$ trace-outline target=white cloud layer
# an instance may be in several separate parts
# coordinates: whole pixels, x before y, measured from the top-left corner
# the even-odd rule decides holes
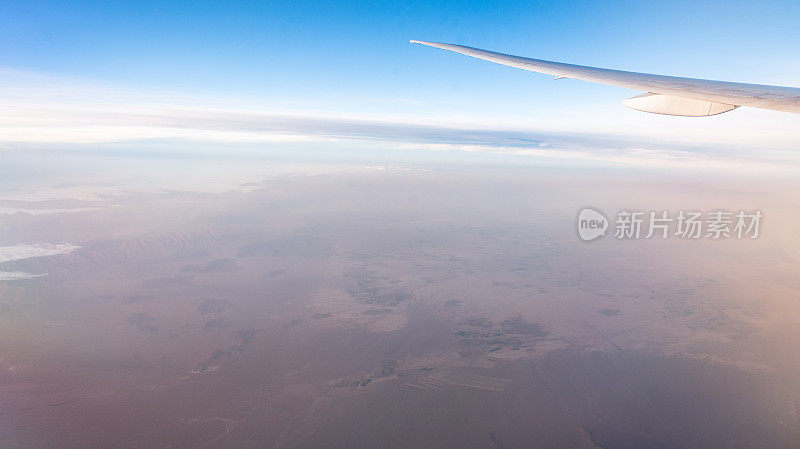
[[[793,151],[800,145],[794,115],[745,108],[722,116],[707,118],[683,118],[656,116],[626,110],[620,106],[611,114],[595,106],[570,110],[532,111],[529,117],[486,117],[463,115],[439,115],[427,109],[422,115],[382,114],[343,114],[335,112],[274,110],[234,99],[193,97],[149,92],[8,71],[0,72],[3,86],[0,90],[0,149],[21,150],[33,146],[61,144],[94,144],[120,142],[169,141],[270,143],[274,144],[304,142],[381,141],[404,147],[528,155],[559,158],[575,158],[651,166],[679,166],[701,168],[710,164],[733,168],[745,165],[777,170],[799,162]]]
[[[40,244],[21,244],[17,245],[0,247],[0,263],[36,257],[48,256],[72,252],[80,247],[69,243],[42,243]]]
[[[21,244],[17,245],[0,247],[0,263],[37,257],[49,256],[68,253],[74,251],[80,247],[69,243],[42,243],[40,244]],[[0,281],[6,281],[30,278],[43,275],[12,271],[0,271]]]

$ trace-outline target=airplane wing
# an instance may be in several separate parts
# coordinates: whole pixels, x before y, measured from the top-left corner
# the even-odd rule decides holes
[[[741,106],[746,106],[795,113],[800,113],[800,88],[750,84],[666,76],[590,67],[521,57],[458,45],[412,40],[411,43],[417,43],[460,53],[477,58],[526,70],[555,76],[557,78],[567,78],[600,83],[637,90],[646,93],[625,100],[623,104],[633,109],[660,114],[686,116],[709,116],[727,112]]]

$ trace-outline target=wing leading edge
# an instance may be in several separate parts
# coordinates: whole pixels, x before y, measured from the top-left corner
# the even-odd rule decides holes
[[[719,114],[742,106],[746,106],[795,113],[800,113],[800,88],[761,85],[686,78],[598,68],[527,58],[458,45],[412,40],[411,43],[417,43],[455,52],[481,59],[526,70],[550,75],[560,78],[568,78],[599,83],[642,91],[647,93],[623,101],[626,106],[643,111],[671,115],[694,116],[706,116]]]

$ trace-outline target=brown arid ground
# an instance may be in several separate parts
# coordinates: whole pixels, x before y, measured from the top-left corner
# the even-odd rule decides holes
[[[83,202],[4,199],[0,206],[19,209],[52,208],[59,212],[0,214],[3,247],[25,242],[68,243],[78,248],[58,254],[9,260],[0,264],[2,272],[29,274],[0,282],[0,446],[12,448],[309,448],[490,447],[593,448],[800,447],[800,307],[799,243],[794,231],[796,199],[741,187],[712,189],[697,181],[666,191],[648,176],[623,181],[602,173],[576,179],[554,173],[435,172],[408,170],[364,171],[274,178],[247,188],[217,193],[119,192]],[[576,211],[588,204],[603,209],[763,209],[766,219],[762,237],[752,241],[615,240],[579,241],[573,228]]]

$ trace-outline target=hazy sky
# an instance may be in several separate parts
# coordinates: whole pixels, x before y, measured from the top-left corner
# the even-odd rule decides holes
[[[700,119],[657,116],[628,110],[619,103],[638,92],[570,80],[559,80],[408,43],[409,39],[444,41],[551,60],[654,73],[779,85],[800,85],[800,4],[793,1],[755,2],[615,2],[593,1],[553,2],[257,2],[0,2],[0,136],[0,149],[44,145],[145,141],[286,142],[346,139],[388,140],[435,149],[530,151],[530,144],[510,145],[507,138],[485,137],[479,145],[430,130],[425,136],[389,125],[512,131],[553,151],[624,151],[636,153],[634,159],[659,159],[650,155],[678,151],[705,158],[710,152],[736,158],[777,158],[777,165],[795,161],[796,115],[744,108],[722,116]],[[318,128],[320,118],[329,124]]]

